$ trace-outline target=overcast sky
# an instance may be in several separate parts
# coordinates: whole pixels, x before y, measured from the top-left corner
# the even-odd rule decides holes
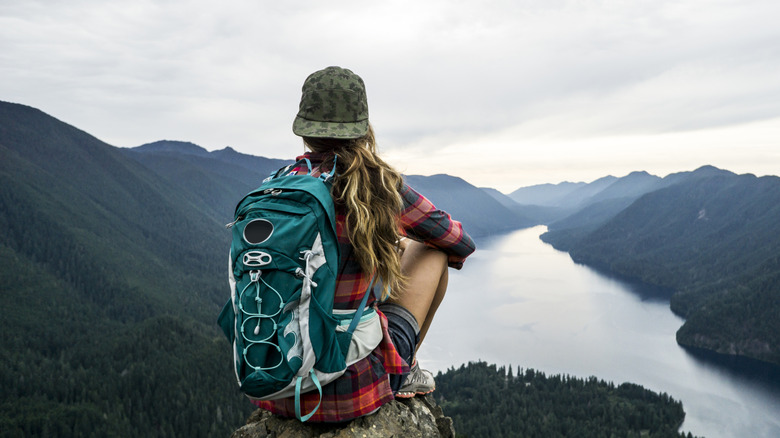
[[[780,175],[780,2],[775,0],[577,1],[536,0],[422,1],[266,1],[258,0],[204,1],[0,0],[0,99],[36,107],[115,146],[130,147],[162,139],[190,141],[212,151],[229,146],[249,154],[288,159],[302,151],[301,140],[290,131],[306,75],[329,65],[346,66],[365,79],[372,121],[384,156],[401,171],[411,174],[447,173],[507,192],[530,184],[593,180],[606,175],[622,176],[639,169],[661,176],[710,164],[740,173]]]

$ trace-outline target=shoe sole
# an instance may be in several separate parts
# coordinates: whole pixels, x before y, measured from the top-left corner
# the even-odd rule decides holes
[[[429,391],[425,392],[424,391],[408,392],[400,392],[400,391],[396,393],[395,397],[398,398],[406,399],[415,397],[417,395],[426,395],[431,393],[435,391],[435,388]]]

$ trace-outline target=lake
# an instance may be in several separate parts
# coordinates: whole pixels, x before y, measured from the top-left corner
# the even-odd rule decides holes
[[[683,402],[686,418],[681,430],[705,437],[780,437],[780,368],[748,360],[732,360],[715,355],[686,351],[675,342],[675,333],[684,321],[669,310],[668,292],[619,280],[574,263],[567,253],[556,250],[539,239],[546,227],[534,227],[481,241],[477,252],[470,257],[462,271],[450,270],[449,289],[418,356],[422,366],[435,372],[478,360],[514,367],[533,368],[548,375],[565,374],[582,378],[592,376],[616,383],[633,382],[657,392],[664,392]]]

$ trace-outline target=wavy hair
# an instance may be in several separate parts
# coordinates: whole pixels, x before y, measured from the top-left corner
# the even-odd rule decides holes
[[[401,175],[377,155],[375,136],[372,128],[369,124],[368,132],[362,137],[355,139],[344,139],[303,137],[305,145],[315,153],[332,152],[337,155],[336,166],[337,175],[334,179],[332,191],[336,204],[346,208],[346,230],[360,266],[363,271],[370,274],[376,272],[377,279],[382,285],[382,298],[386,299],[394,291],[400,290],[406,280],[401,271],[398,242],[401,237],[398,218],[403,206],[400,192],[403,182]],[[332,167],[333,159],[329,158],[322,165],[326,168]]]

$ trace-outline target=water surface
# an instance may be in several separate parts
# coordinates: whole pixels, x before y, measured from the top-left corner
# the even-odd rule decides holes
[[[476,360],[539,370],[549,374],[567,374],[582,378],[593,376],[616,383],[633,382],[657,392],[665,392],[683,403],[687,418],[681,430],[705,437],[780,437],[780,369],[751,361],[723,360],[717,356],[689,352],[675,343],[675,333],[684,321],[669,310],[668,292],[622,281],[573,262],[567,253],[556,250],[538,239],[545,227],[535,227],[492,238],[481,244],[478,251],[470,257],[462,271],[450,270],[450,287],[419,354],[421,365],[435,372]]]

